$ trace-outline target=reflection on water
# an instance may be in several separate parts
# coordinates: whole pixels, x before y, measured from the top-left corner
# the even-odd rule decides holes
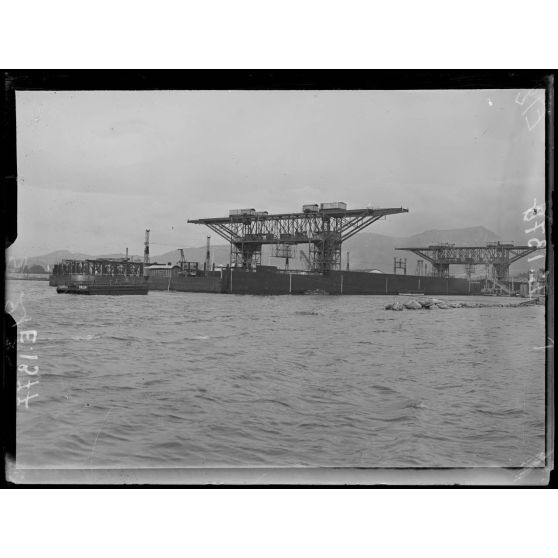
[[[17,466],[52,467],[321,466],[399,467],[520,466],[544,450],[544,350],[533,349],[544,345],[544,307],[388,312],[383,307],[395,297],[377,296],[237,296],[194,293],[150,292],[147,297],[96,297],[59,295],[44,282],[8,281],[9,299],[17,299],[21,291],[29,320],[24,326],[39,331],[34,348],[40,367],[38,397],[18,409]]]

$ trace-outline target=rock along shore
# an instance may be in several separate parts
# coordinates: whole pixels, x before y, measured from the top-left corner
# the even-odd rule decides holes
[[[407,310],[419,310],[423,309],[427,310],[463,308],[486,308],[491,307],[510,308],[514,308],[544,304],[544,299],[539,297],[518,303],[487,303],[456,301],[446,301],[434,298],[414,299],[404,303],[397,301],[386,306],[386,310],[400,311]]]

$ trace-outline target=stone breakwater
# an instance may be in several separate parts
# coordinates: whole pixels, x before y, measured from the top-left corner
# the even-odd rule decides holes
[[[399,311],[408,310],[441,310],[459,308],[486,308],[490,307],[511,308],[515,308],[540,304],[544,304],[544,300],[539,297],[534,299],[524,301],[517,304],[513,303],[485,303],[473,302],[451,301],[446,301],[434,298],[422,299],[413,299],[406,303],[396,302],[389,304],[384,308],[387,310]]]

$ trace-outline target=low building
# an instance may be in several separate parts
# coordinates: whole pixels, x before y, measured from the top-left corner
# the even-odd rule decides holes
[[[147,266],[147,276],[151,276],[174,277],[178,276],[180,269],[178,265],[169,264],[165,264],[161,265],[159,264]]]

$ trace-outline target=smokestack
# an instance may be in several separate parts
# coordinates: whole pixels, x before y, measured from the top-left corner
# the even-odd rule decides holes
[[[130,259],[128,257],[128,246],[126,249],[126,260]]]
[[[143,273],[145,277],[147,274],[147,265],[148,267],[150,261],[149,252],[149,236],[150,230],[146,228],[145,233],[145,241],[144,256],[144,260]]]
[[[146,229],[145,233],[145,237],[144,260],[144,264],[148,265],[150,260],[149,257],[149,238],[150,230]]]

